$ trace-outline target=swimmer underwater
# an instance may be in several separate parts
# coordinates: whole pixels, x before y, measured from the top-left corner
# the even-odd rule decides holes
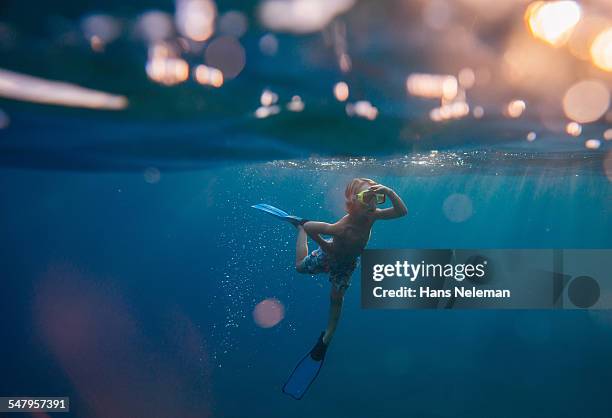
[[[393,189],[366,178],[355,178],[345,188],[345,207],[347,214],[335,223],[311,221],[290,215],[279,209],[265,204],[254,205],[253,207],[285,221],[292,223],[297,229],[295,268],[300,273],[313,275],[327,272],[331,284],[329,317],[326,330],[322,332],[315,346],[298,364],[282,390],[296,399],[300,399],[317,376],[324,359],[326,352],[335,332],[341,313],[344,295],[350,284],[351,276],[356,267],[359,257],[369,241],[372,227],[375,221],[399,218],[407,214],[407,209],[403,201]],[[320,246],[309,254],[308,237],[315,241]],[[377,205],[385,202],[387,197],[393,206],[379,209]],[[327,239],[322,236],[331,237]]]

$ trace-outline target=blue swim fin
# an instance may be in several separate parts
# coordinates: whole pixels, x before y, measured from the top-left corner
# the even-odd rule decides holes
[[[284,211],[273,206],[261,203],[263,204],[258,204],[251,206],[254,208],[265,212],[281,220],[286,221],[296,226],[304,223],[304,219],[296,216],[290,215]]]
[[[322,332],[316,344],[313,348],[297,365],[283,387],[282,391],[297,400],[301,399],[318,375],[324,361],[327,348],[327,345],[323,343],[323,339],[324,332]]]

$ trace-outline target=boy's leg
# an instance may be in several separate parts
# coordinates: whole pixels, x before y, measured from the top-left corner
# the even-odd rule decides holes
[[[332,286],[330,297],[330,307],[327,328],[323,337],[323,343],[328,345],[332,338],[335,332],[337,325],[339,321],[342,308],[345,289],[338,289],[334,286]]]
[[[296,258],[295,265],[298,269],[302,261],[308,254],[307,235],[302,225],[297,226],[298,233],[296,241]]]

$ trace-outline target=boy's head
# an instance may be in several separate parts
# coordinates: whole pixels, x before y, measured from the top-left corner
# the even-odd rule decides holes
[[[376,209],[376,199],[368,199],[363,203],[358,200],[357,194],[368,189],[372,186],[378,184],[374,181],[367,178],[354,178],[347,186],[345,190],[345,203],[346,209],[349,214],[357,214],[371,212]]]

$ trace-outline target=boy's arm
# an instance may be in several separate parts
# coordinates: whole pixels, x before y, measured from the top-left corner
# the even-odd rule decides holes
[[[312,238],[320,246],[323,251],[330,251],[330,242],[324,239],[320,234],[329,235],[334,235],[336,229],[335,224],[331,224],[323,222],[307,221],[303,226],[308,236]]]
[[[408,211],[407,207],[399,196],[395,191],[388,187],[379,184],[379,185],[370,186],[370,190],[375,193],[382,193],[386,195],[390,200],[392,204],[392,207],[383,209],[377,209],[374,213],[374,219],[379,220],[384,220],[398,218],[406,215]]]

